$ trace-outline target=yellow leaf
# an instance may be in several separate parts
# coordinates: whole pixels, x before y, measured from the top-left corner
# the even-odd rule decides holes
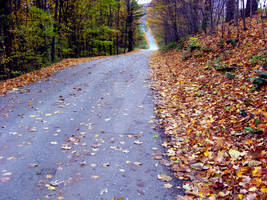
[[[253,176],[262,176],[258,173],[261,168],[262,167],[255,167],[253,171],[252,172]]]
[[[54,145],[58,143],[55,141],[52,141],[49,143]]]
[[[47,117],[53,116],[51,115],[53,114],[48,114],[50,113],[44,115]]]
[[[240,170],[236,173],[237,177],[241,177],[243,175],[241,170]]]
[[[62,149],[67,150],[71,150],[72,148],[72,147],[65,144],[64,143],[61,147]]]
[[[57,188],[49,184],[44,185],[46,186],[48,190],[55,191],[56,189]]]
[[[261,190],[262,193],[266,193],[267,191],[267,187],[262,187]]]
[[[97,178],[98,180],[99,176],[94,175],[92,176],[91,177],[91,178],[96,180]]]
[[[204,153],[205,156],[208,156],[209,155],[209,151],[207,149]]]
[[[241,199],[243,199],[243,194],[238,194],[238,198]]]

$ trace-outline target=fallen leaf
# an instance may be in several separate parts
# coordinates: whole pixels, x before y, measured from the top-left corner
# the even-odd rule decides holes
[[[44,185],[46,186],[48,190],[55,191],[56,189],[56,187],[49,184]]]
[[[104,193],[108,193],[108,188],[105,188],[100,191],[100,195],[103,195]]]
[[[38,164],[34,163],[30,163],[29,166],[31,168],[39,167],[38,166]]]
[[[58,145],[57,141],[51,141],[50,144],[56,145],[57,143]]]
[[[167,174],[161,174],[157,175],[158,179],[162,181],[167,182],[171,181],[173,179],[171,177],[166,175]]]
[[[135,139],[134,144],[140,145],[144,142],[138,141],[140,140],[136,140]]]
[[[132,163],[136,166],[141,166],[143,164],[139,162],[134,162]]]
[[[110,164],[109,162],[106,163],[105,164],[104,162],[103,167],[107,167],[111,165]]]
[[[70,146],[67,145],[69,144],[62,144],[61,149],[66,150],[71,150],[73,148]]]
[[[166,183],[168,184],[164,184],[164,187],[168,189],[172,188],[174,186],[172,184]]]
[[[91,176],[91,178],[96,180],[97,179],[100,177],[96,175],[92,175],[94,176]]]
[[[240,157],[241,156],[247,155],[246,154],[246,152],[240,152],[236,150],[232,149],[229,150],[229,155],[234,159],[236,159]]]

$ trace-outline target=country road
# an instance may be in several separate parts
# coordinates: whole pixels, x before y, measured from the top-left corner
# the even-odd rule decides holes
[[[177,194],[177,189],[173,189],[180,183],[173,180],[169,182],[174,188],[168,189],[163,186],[168,182],[159,181],[157,175],[162,174],[171,175],[170,171],[157,160],[161,155],[157,152],[162,152],[160,132],[155,129],[153,109],[153,98],[148,79],[149,73],[149,58],[153,51],[149,50],[143,50],[131,54],[104,58],[86,63],[55,73],[48,79],[30,85],[0,98],[0,200],[40,200],[44,199],[87,200],[110,200],[122,197],[126,200],[173,200]]]

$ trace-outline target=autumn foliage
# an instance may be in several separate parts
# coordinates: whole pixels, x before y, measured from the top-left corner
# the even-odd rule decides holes
[[[164,54],[156,53],[151,59],[150,63],[153,70],[152,75],[153,82],[152,87],[156,94],[155,100],[156,106],[156,112],[159,118],[159,124],[165,128],[165,133],[171,137],[163,145],[167,150],[167,154],[172,162],[172,168],[176,177],[184,181],[183,188],[186,192],[186,197],[178,196],[178,199],[266,199],[267,195],[266,151],[267,117],[267,106],[266,83],[255,88],[255,78],[259,77],[259,73],[266,74],[266,51],[265,40],[262,36],[262,29],[259,18],[254,18],[252,22],[248,18],[247,23],[248,30],[241,31],[238,38],[235,25],[225,24],[227,30],[232,30],[226,37],[222,38],[221,33],[195,35],[177,48],[182,50],[174,49]],[[194,40],[197,45],[192,49]]]

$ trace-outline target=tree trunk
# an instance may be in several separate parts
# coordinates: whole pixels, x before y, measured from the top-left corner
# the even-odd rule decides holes
[[[126,39],[128,39],[127,43],[128,51],[132,51],[133,49],[133,30],[132,26],[133,22],[133,10],[132,6],[133,8],[132,2],[131,0],[127,0],[127,9],[128,15],[126,20],[127,26],[127,32],[128,38]]]
[[[246,8],[245,12],[245,16],[247,17],[251,16],[250,17],[256,13],[258,6],[258,1],[256,0],[247,0]]]
[[[242,0],[242,7],[243,7],[242,11],[243,25],[243,30],[247,30],[246,24],[245,13],[245,4],[244,0]]]
[[[233,19],[234,19],[235,2],[235,1],[236,0],[227,0],[226,5],[226,22],[228,22],[232,20]]]
[[[53,36],[52,41],[51,47],[52,45],[51,54],[51,59],[53,63],[55,60],[56,53],[55,50],[55,44],[56,36]],[[53,26],[53,30],[56,35],[56,26],[58,15],[57,16],[58,12],[58,0],[56,0],[55,11],[54,17],[55,23]]]

